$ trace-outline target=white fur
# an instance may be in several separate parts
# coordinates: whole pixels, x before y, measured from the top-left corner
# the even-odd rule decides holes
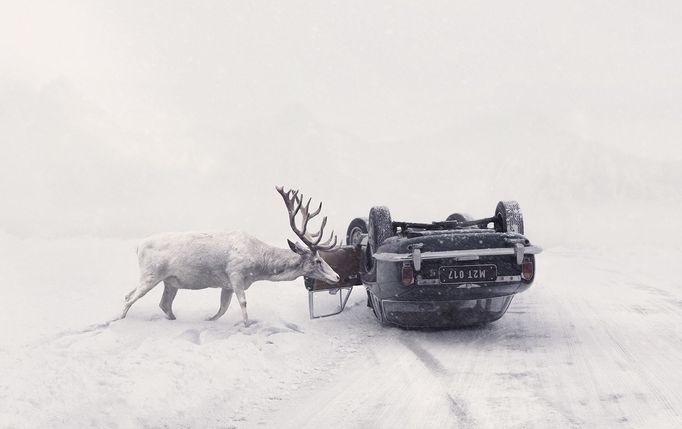
[[[172,309],[172,304],[178,289],[191,289],[222,288],[220,310],[208,320],[217,320],[227,311],[233,293],[237,295],[245,325],[248,325],[245,292],[253,282],[261,280],[280,281],[292,280],[303,275],[331,282],[337,282],[340,278],[317,253],[297,246],[295,250],[276,248],[242,232],[229,232],[209,233],[190,232],[186,233],[166,233],[145,238],[138,247],[138,259],[140,271],[140,285],[127,295],[121,318],[125,317],[131,306],[160,282],[164,281],[164,292],[159,305],[169,319],[175,319]]]

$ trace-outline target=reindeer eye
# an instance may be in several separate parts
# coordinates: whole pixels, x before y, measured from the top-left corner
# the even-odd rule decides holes
[[[318,259],[319,260],[315,260],[315,263],[319,265],[323,264],[322,263],[322,261]]]

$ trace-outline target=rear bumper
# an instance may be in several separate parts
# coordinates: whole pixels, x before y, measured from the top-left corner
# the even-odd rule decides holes
[[[407,328],[452,328],[482,324],[494,321],[502,317],[513,299],[512,295],[491,298],[467,300],[433,301],[399,301],[388,299],[380,300],[373,296],[375,311],[380,311],[383,321]]]
[[[481,257],[492,256],[500,256],[515,255],[519,265],[523,259],[524,255],[529,254],[534,255],[542,252],[542,248],[538,246],[530,245],[525,246],[519,243],[512,247],[455,250],[437,251],[422,251],[418,248],[413,249],[410,253],[403,253],[383,252],[374,254],[374,258],[379,261],[394,262],[399,262],[412,261],[416,269],[419,269],[422,260],[447,259],[468,261],[477,260]]]

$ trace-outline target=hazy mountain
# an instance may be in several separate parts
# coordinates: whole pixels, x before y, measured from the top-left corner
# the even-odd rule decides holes
[[[37,89],[17,84],[0,87],[0,130],[5,146],[0,183],[4,207],[0,215],[0,225],[9,232],[30,235],[90,234],[136,236],[161,230],[188,229],[244,229],[268,237],[279,237],[287,226],[285,212],[273,187],[278,184],[297,188],[323,202],[330,226],[343,233],[350,218],[365,215],[372,205],[387,204],[400,219],[434,220],[458,209],[488,216],[498,199],[518,199],[530,213],[541,208],[620,204],[640,206],[680,201],[681,163],[652,162],[582,138],[541,115],[500,114],[467,121],[460,118],[439,132],[395,142],[371,142],[325,124],[303,106],[293,105],[274,116],[232,127],[206,126],[165,141],[153,133],[126,129],[96,104],[84,98],[64,79]]]

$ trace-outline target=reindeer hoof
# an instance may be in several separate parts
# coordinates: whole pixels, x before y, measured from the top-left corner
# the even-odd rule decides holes
[[[161,309],[165,315],[165,317],[169,320],[175,320],[176,318],[172,311],[173,310],[167,310],[160,306]]]

